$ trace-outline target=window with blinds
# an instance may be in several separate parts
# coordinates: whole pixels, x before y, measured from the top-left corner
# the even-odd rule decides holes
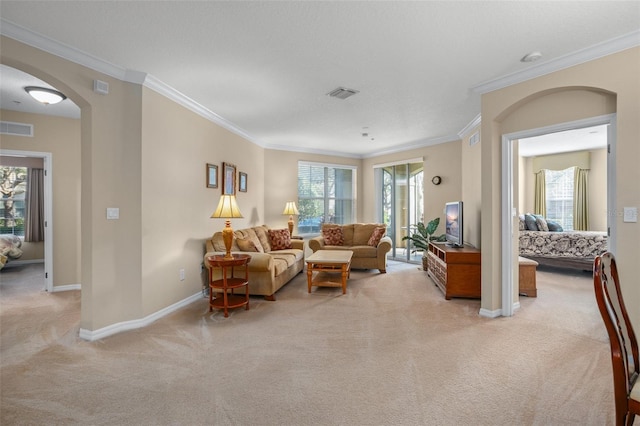
[[[571,167],[563,170],[545,170],[546,212],[546,218],[558,222],[566,232],[573,230],[574,183],[575,167]]]
[[[319,234],[322,223],[330,223],[343,224],[355,222],[355,200],[356,171],[354,167],[343,166],[306,162],[298,162],[298,230],[300,234]]]

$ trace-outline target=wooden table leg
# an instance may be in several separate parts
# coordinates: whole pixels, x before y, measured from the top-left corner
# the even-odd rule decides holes
[[[342,272],[341,270],[342,280],[342,293],[346,295],[346,291],[347,281],[349,275],[349,271],[348,264],[344,264],[341,266]]]
[[[311,293],[312,281],[312,273],[313,275],[312,265],[313,264],[309,263],[307,265],[307,270],[308,288],[308,293]]]

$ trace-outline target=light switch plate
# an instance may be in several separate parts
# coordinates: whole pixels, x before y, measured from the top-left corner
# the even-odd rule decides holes
[[[109,219],[119,219],[119,208],[107,208],[106,215],[108,220]]]
[[[623,210],[623,222],[637,222],[638,218],[638,211],[637,207],[624,207]]]

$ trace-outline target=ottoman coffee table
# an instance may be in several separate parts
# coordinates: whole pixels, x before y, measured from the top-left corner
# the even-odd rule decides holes
[[[346,294],[347,279],[349,278],[351,260],[353,252],[349,250],[319,250],[314,253],[305,259],[307,266],[308,290],[310,294],[312,285],[313,286],[342,287],[342,293]],[[313,274],[314,272],[318,272],[314,278]]]

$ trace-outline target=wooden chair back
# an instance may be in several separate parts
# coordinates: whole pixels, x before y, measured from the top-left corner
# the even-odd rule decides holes
[[[612,253],[608,252],[595,258],[594,265],[594,283],[596,300],[608,333],[610,343],[613,372],[616,419],[616,425],[632,424],[634,415],[629,410],[629,395],[632,387],[640,373],[640,364],[637,340],[631,323],[629,319],[620,289],[618,273],[615,258]]]

